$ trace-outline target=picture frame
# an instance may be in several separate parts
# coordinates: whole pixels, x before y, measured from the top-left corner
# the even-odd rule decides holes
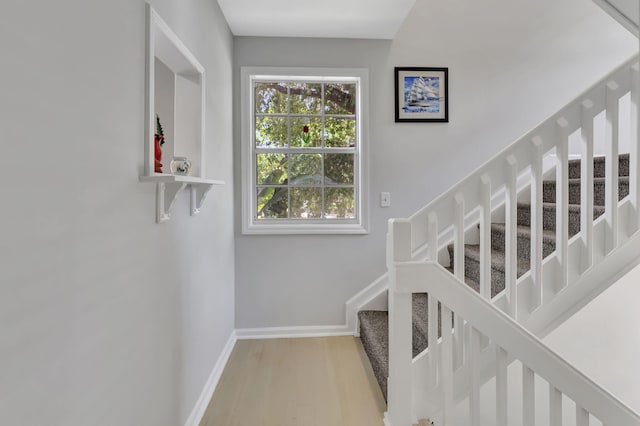
[[[395,91],[395,122],[449,122],[448,96],[448,68],[438,67],[394,67]]]

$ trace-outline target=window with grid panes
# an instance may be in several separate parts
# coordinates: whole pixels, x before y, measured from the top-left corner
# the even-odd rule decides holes
[[[270,232],[367,232],[363,226],[362,179],[363,160],[362,151],[362,75],[272,75],[248,74],[249,104],[247,114],[249,118],[249,146],[250,175],[251,185],[245,185],[245,204],[250,205],[250,218],[245,229],[260,229]]]

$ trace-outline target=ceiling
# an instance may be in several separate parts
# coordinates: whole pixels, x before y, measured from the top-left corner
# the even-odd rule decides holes
[[[416,0],[217,0],[234,35],[239,36],[302,37],[345,38],[392,39],[409,13]]]

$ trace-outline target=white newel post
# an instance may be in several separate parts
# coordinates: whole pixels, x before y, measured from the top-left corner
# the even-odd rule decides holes
[[[405,219],[390,219],[388,227],[388,240],[387,263],[389,275],[389,375],[387,383],[387,421],[392,426],[412,426],[412,389],[411,378],[412,356],[412,303],[412,294],[398,291],[398,286],[396,270],[396,262],[411,261],[411,223]]]

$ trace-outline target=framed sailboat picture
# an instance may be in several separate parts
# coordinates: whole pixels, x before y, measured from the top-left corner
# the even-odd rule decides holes
[[[404,67],[395,67],[395,122],[448,122],[448,68]]]

